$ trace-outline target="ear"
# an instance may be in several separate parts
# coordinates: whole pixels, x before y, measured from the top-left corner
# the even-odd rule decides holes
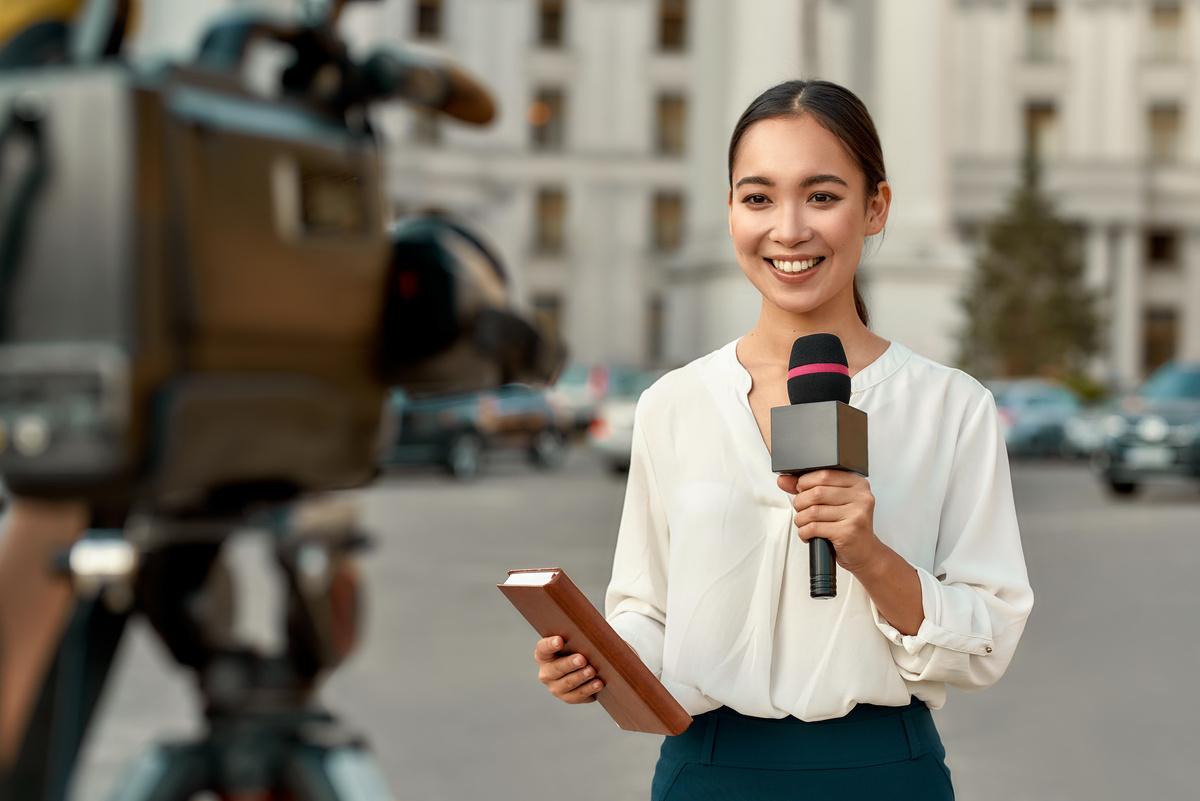
[[[729,232],[731,237],[733,236],[732,227],[732,190],[729,190],[727,197],[727,203],[729,214]]]
[[[876,194],[869,200],[867,210],[867,236],[877,234],[884,229],[889,213],[892,197],[890,186],[886,181],[879,181]]]

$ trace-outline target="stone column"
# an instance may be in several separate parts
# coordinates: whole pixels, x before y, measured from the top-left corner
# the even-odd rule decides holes
[[[1111,239],[1109,226],[1102,222],[1096,222],[1089,225],[1086,232],[1085,250],[1084,255],[1085,260],[1083,281],[1085,289],[1092,291],[1097,299],[1097,310],[1107,317],[1112,293]],[[1102,347],[1102,352],[1096,355],[1088,366],[1088,371],[1095,379],[1106,380],[1114,373],[1112,354],[1103,352],[1106,349]]]
[[[1183,265],[1182,300],[1180,304],[1181,314],[1180,339],[1177,353],[1180,360],[1200,361],[1200,229],[1192,229],[1186,234]]]
[[[1144,346],[1141,254],[1141,228],[1134,224],[1122,225],[1118,232],[1109,309],[1111,323],[1110,364],[1115,379],[1124,387],[1132,387],[1142,378],[1143,366],[1142,350]]]

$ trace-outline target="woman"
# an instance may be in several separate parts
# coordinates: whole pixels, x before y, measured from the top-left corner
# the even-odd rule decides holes
[[[627,494],[606,603],[607,618],[695,719],[686,733],[665,739],[654,779],[653,798],[953,798],[944,752],[928,710],[944,704],[947,684],[974,690],[994,684],[1010,661],[1032,604],[1013,504],[1007,460],[993,399],[978,382],[871,332],[855,278],[865,238],[883,231],[891,201],[878,136],[862,101],[840,86],[820,81],[793,81],[771,88],[753,102],[736,125],[729,150],[729,228],[740,267],[762,296],[760,318],[748,335],[660,379],[640,400]],[[788,404],[786,381],[791,345],[797,337],[820,332],[835,333],[845,346],[852,382],[852,405],[869,413],[871,478],[833,470],[777,477],[770,468],[770,408]],[[601,684],[581,656],[562,653],[560,637],[538,642],[539,676],[553,694],[571,704],[592,701]],[[822,602],[808,597],[807,541],[815,536],[833,541],[840,573],[838,598]]]

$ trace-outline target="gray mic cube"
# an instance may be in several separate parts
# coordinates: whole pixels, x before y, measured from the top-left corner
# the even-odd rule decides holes
[[[771,408],[772,470],[778,473],[798,474],[829,468],[850,471],[864,476],[868,476],[868,414],[839,401],[818,401]]]

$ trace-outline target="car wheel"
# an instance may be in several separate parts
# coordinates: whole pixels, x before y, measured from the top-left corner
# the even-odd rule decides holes
[[[466,431],[459,434],[452,443],[447,458],[448,467],[455,476],[460,479],[468,479],[478,476],[482,468],[484,444],[480,436],[472,431]]]
[[[1134,494],[1138,489],[1139,485],[1135,483],[1110,480],[1109,487],[1114,494],[1125,496]]]
[[[557,429],[551,428],[542,430],[535,435],[531,443],[530,450],[531,457],[538,466],[545,468],[555,468],[561,464],[565,455],[565,440],[562,432]]]
[[[630,469],[630,464],[628,461],[620,460],[614,460],[609,462],[608,467],[610,472],[614,474],[621,475],[627,474]]]

